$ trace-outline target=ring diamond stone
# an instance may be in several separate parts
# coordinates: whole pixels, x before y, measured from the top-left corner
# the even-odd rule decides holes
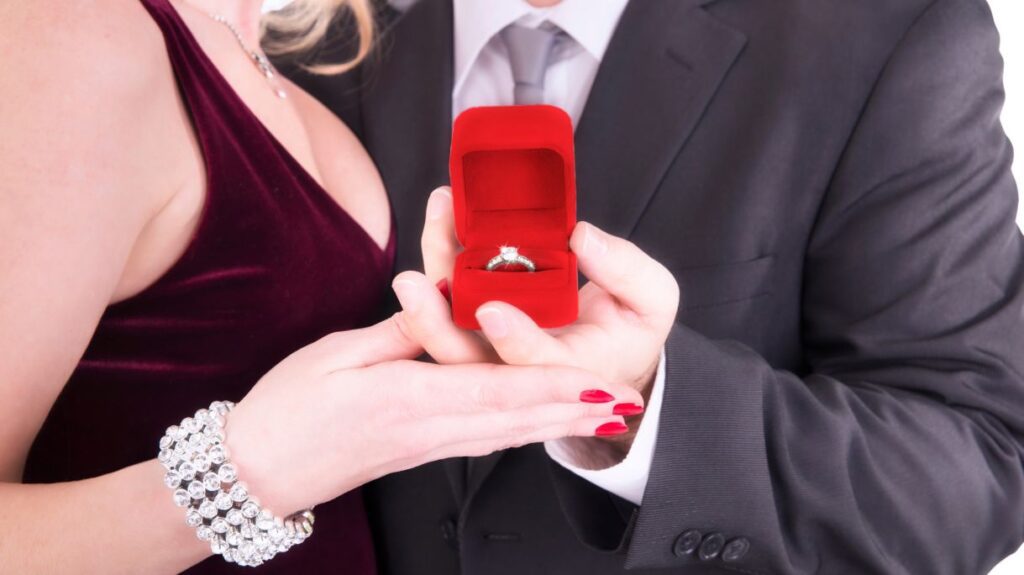
[[[493,271],[500,267],[507,267],[517,265],[523,266],[528,271],[533,273],[536,269],[535,264],[528,258],[520,254],[517,247],[511,246],[499,246],[500,253],[489,261],[485,268],[488,271]]]

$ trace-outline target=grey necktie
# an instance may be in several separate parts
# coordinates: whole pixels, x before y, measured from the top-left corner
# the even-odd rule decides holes
[[[546,25],[539,28],[533,28],[512,24],[501,31],[500,35],[506,45],[515,83],[514,92],[514,103],[518,105],[539,104],[544,103],[544,82],[547,69],[552,62],[556,44],[565,33],[553,25]]]

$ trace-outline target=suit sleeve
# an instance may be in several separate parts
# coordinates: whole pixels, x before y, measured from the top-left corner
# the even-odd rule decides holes
[[[622,501],[589,492],[558,474],[555,482],[568,517],[584,541],[601,549],[626,552],[629,568],[669,568],[704,562],[679,535],[690,530],[746,540],[750,548],[731,562],[715,557],[715,565],[747,573],[852,573],[961,574],[986,572],[1024,540],[1024,242],[1016,225],[1017,191],[1010,172],[1012,151],[999,123],[1003,94],[998,38],[987,4],[980,0],[936,0],[908,29],[882,71],[837,168],[807,246],[802,302],[805,373],[776,370],[755,352],[735,342],[711,340],[678,324],[667,342],[667,382],[656,451],[642,507],[626,513]],[[603,504],[607,508],[601,528],[595,516]]]

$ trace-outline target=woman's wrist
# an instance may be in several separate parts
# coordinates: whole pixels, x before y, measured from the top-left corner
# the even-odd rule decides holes
[[[234,403],[216,401],[207,409],[199,409],[193,417],[185,417],[179,425],[171,425],[160,440],[158,461],[167,469],[163,482],[173,491],[174,504],[185,509],[185,523],[194,529],[198,539],[209,543],[211,551],[222,556],[226,561],[244,566],[257,566],[303,542],[312,534],[314,516],[309,509],[282,519],[274,514],[249,492],[248,485],[239,479],[238,469],[226,444],[225,423]]]
[[[247,425],[245,412],[236,408],[224,426],[225,444],[230,451],[232,461],[239,476],[244,478],[246,484],[253,493],[259,494],[260,499],[266,507],[282,514],[292,514],[313,505],[295,489],[294,481],[289,488],[287,474],[281,469],[275,469],[268,456],[273,448],[275,438],[261,435],[267,429],[261,425]]]

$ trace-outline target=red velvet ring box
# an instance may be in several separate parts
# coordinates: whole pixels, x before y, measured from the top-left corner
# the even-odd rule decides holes
[[[497,300],[512,304],[526,313],[541,327],[559,327],[576,321],[578,311],[577,258],[569,249],[569,238],[576,223],[575,172],[572,123],[565,111],[553,106],[502,106],[471,108],[459,115],[453,127],[450,167],[456,231],[464,250],[457,258],[453,275],[452,296],[453,317],[456,324],[467,329],[480,329],[474,314],[481,304]],[[512,246],[535,263],[536,271],[528,272],[520,266],[485,270],[488,261],[498,255],[501,246]]]

